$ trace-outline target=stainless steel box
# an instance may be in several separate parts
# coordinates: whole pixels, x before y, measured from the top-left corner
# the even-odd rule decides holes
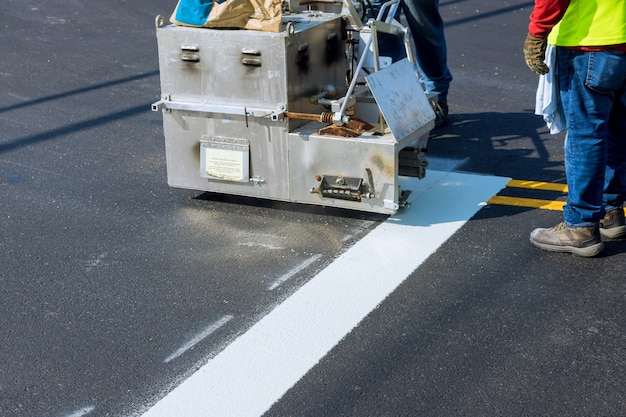
[[[391,130],[381,135],[369,130],[356,137],[348,137],[320,134],[323,123],[289,116],[295,113],[317,115],[329,110],[328,99],[341,99],[347,90],[345,24],[341,16],[333,13],[312,12],[285,23],[281,32],[275,33],[244,30],[201,29],[157,24],[157,33],[161,82],[161,100],[152,107],[163,112],[168,181],[171,186],[205,191],[393,214],[400,206],[402,192],[397,184],[400,150],[411,144],[423,149],[432,124],[429,119],[412,129],[406,137],[396,138]],[[370,96],[354,107],[375,109],[367,112],[379,116],[379,110],[374,98]]]

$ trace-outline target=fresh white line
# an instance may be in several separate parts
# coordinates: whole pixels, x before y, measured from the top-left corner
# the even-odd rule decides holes
[[[227,315],[212,323],[192,338],[173,353],[166,358],[165,357],[164,363],[167,363],[177,358],[192,348],[198,343],[203,340],[224,325],[234,317],[231,315]]]
[[[323,256],[320,253],[304,261],[300,264],[295,267],[291,270],[277,279],[270,285],[267,287],[270,291],[275,289],[288,280],[298,273],[303,270]]]
[[[202,417],[206,416],[255,417],[262,415],[314,366],[369,313],[373,310],[429,256],[471,217],[481,205],[505,186],[509,179],[466,174],[429,171],[425,179],[419,181],[412,178],[402,179],[402,188],[412,190],[409,207],[378,226],[302,287],[146,412],[143,417],[169,417],[173,416]]]

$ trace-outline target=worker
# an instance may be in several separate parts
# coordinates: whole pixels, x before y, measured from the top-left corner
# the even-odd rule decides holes
[[[548,251],[565,252],[587,257],[599,255],[604,247],[602,238],[616,238],[626,236],[626,222],[624,216],[623,206],[626,190],[626,0],[536,0],[530,17],[529,32],[524,43],[524,55],[528,67],[537,74],[545,76],[551,70],[556,78],[567,131],[565,142],[565,167],[568,189],[568,197],[563,213],[563,222],[552,228],[538,228],[531,232],[530,241],[534,246]],[[555,68],[549,68],[544,61],[547,44],[556,46]]]
[[[443,21],[439,12],[439,0],[401,0],[401,9],[404,13],[408,26],[415,43],[417,63],[421,72],[421,81],[427,93],[437,94],[437,99],[435,111],[436,116],[435,123],[437,127],[443,126],[449,123],[448,115],[449,111],[447,98],[450,85],[453,77],[447,65],[447,49]],[[393,40],[382,34],[379,46],[381,55],[391,57],[394,62],[407,56],[403,44],[397,41],[398,37]]]

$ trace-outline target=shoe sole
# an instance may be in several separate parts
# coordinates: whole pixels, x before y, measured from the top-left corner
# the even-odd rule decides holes
[[[577,256],[584,257],[592,257],[596,256],[602,252],[604,248],[604,244],[602,242],[586,247],[582,248],[570,246],[559,246],[549,245],[534,241],[531,236],[530,243],[536,247],[547,251],[565,253],[570,253]]]
[[[599,231],[602,237],[612,239],[620,238],[626,236],[626,226],[616,226],[618,227],[606,228],[600,228]]]

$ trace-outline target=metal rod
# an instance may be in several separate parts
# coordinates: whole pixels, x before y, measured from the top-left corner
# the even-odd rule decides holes
[[[346,93],[344,101],[338,113],[340,117],[335,117],[335,123],[341,121],[348,103],[350,97],[354,91],[357,81],[358,76],[362,69],[366,58],[366,56],[372,43],[372,36],[368,38],[356,69],[352,75],[353,78]],[[386,16],[385,23],[391,23],[393,20],[399,4],[399,0],[393,0],[382,5],[376,19],[380,20],[388,8],[392,5],[394,6]],[[374,56],[375,61],[378,61],[378,56]]]
[[[324,123],[333,123],[333,113],[325,112],[318,114],[312,114],[293,112],[287,112],[283,113],[285,117],[289,118],[318,121]]]

